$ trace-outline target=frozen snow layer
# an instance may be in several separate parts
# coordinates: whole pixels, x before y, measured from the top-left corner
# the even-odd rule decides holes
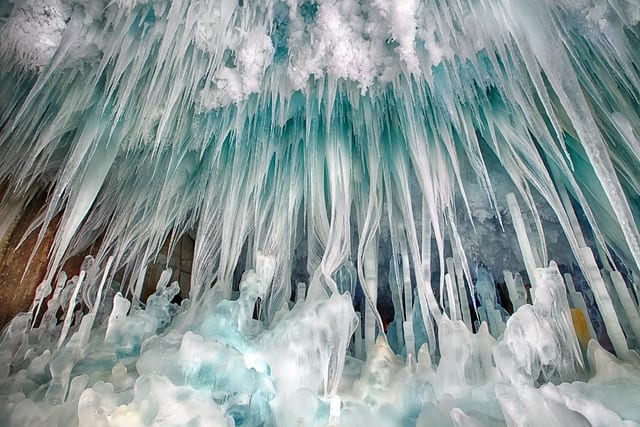
[[[14,62],[27,69],[34,70],[40,70],[50,62],[59,46],[70,18],[70,8],[59,1],[52,1],[34,0],[32,1],[20,1],[14,2],[12,11],[8,19],[3,23],[0,32],[0,53],[4,61]]]
[[[610,46],[629,72],[629,44],[620,28],[635,26],[640,18],[640,8],[632,2],[542,1],[533,6],[524,1],[470,1],[446,3],[413,0],[400,3],[388,0],[234,1],[219,0],[166,2],[130,1],[106,2],[99,0],[81,4],[68,0],[49,2],[34,0],[15,3],[3,26],[2,52],[20,66],[29,69],[40,69],[48,64],[57,49],[82,50],[84,44],[100,51],[99,56],[111,57],[125,33],[137,39],[161,42],[160,61],[178,51],[209,63],[200,76],[204,85],[201,92],[203,107],[211,108],[238,101],[272,84],[279,90],[289,91],[307,87],[309,78],[346,79],[355,82],[364,93],[380,83],[394,82],[403,76],[410,76],[417,81],[426,79],[435,84],[433,69],[444,62],[477,62],[479,52],[504,54],[514,40],[523,51],[529,50],[522,43],[531,44],[531,51],[523,53],[536,55],[547,37],[541,35],[576,31],[603,47]],[[79,32],[100,33],[105,41],[95,45],[92,37],[78,38]]]

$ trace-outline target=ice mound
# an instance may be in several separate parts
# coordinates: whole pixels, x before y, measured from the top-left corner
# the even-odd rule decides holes
[[[273,273],[246,272],[237,299],[220,301],[208,312],[185,300],[180,307],[171,303],[177,284],[160,283],[144,308],[123,309],[122,295],[113,295],[112,312],[96,322],[89,339],[79,348],[74,334],[57,349],[52,347],[65,322],[50,321],[30,330],[26,314],[16,318],[2,334],[2,369],[0,409],[8,425],[154,426],[275,426],[440,425],[444,426],[523,425],[640,425],[640,411],[635,403],[640,392],[640,360],[635,353],[626,361],[619,360],[591,339],[588,349],[580,349],[571,319],[562,276],[554,265],[536,270],[538,278],[534,304],[523,304],[508,320],[503,334],[495,339],[484,322],[475,334],[460,320],[450,320],[446,314],[439,321],[437,364],[432,359],[425,343],[416,355],[397,356],[382,335],[367,349],[365,361],[354,357],[355,333],[362,334],[349,293],[326,295],[321,291],[288,307],[268,326],[255,311]],[[91,315],[77,311],[76,325]],[[216,298],[215,292],[207,292],[202,301]]]

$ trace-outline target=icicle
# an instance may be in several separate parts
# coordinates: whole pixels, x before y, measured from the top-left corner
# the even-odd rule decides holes
[[[104,341],[107,342],[111,342],[115,339],[115,335],[120,327],[129,310],[131,303],[119,293],[114,296],[113,303],[113,307],[108,320]]]
[[[582,312],[586,322],[590,338],[597,340],[598,337],[593,326],[585,300],[583,295],[575,289],[575,287],[572,276],[568,273],[565,273],[563,277],[567,286],[569,293],[571,304]]]
[[[450,318],[453,320],[463,320],[458,284],[456,282],[456,274],[455,270],[454,261],[452,257],[446,259],[448,279],[445,275],[445,281],[447,289],[448,300],[450,305]]]
[[[406,316],[401,297],[399,288],[397,281],[396,266],[392,258],[389,262],[390,265],[388,278],[392,301],[394,309],[394,320],[395,332],[398,346],[401,347],[405,342],[404,334],[405,335],[404,327]]]
[[[401,240],[401,250],[402,272],[402,279],[403,283],[402,287],[404,291],[404,318],[408,321],[412,321],[413,305],[413,293],[411,279],[410,274],[409,257],[407,251],[405,240]]]
[[[432,226],[430,217],[430,213],[426,204],[426,200],[422,198],[422,212],[421,221],[422,225],[421,236],[421,263],[417,268],[422,274],[422,281],[417,282],[416,290],[420,311],[429,342],[428,350],[430,354],[435,354],[436,348],[436,334],[427,299],[432,291],[431,286],[431,252]]]
[[[76,300],[79,292],[84,280],[86,274],[84,270],[82,270],[77,280],[70,300],[68,304],[67,309],[63,323],[63,325],[57,345],[57,348],[60,349],[66,338],[70,328],[73,320],[73,315],[76,304]]]
[[[498,337],[504,329],[504,324],[501,313],[497,308],[497,304],[495,284],[492,274],[484,268],[480,267],[477,272],[477,282],[476,286],[478,294],[478,298],[481,304],[478,312],[481,321],[486,322],[490,332],[494,337]]]
[[[376,337],[376,313],[374,310],[377,300],[378,275],[377,260],[377,249],[372,245],[366,249],[364,260],[365,287],[367,287],[369,298],[369,303],[365,305],[364,336],[364,343],[367,350],[374,345]]]
[[[303,303],[305,301],[306,291],[306,285],[304,282],[300,282],[297,284],[296,291],[296,299],[295,301],[296,305],[299,304]]]
[[[631,325],[625,311],[624,307],[621,303],[620,298],[613,283],[610,275],[611,271],[603,268],[599,271],[604,282],[606,291],[610,297],[616,314],[618,318],[618,320],[628,342],[633,335]]]
[[[402,324],[406,352],[407,358],[412,357],[409,355],[415,355],[416,348],[413,327],[413,291],[411,281],[411,274],[409,270],[409,255],[407,252],[407,246],[405,240],[400,240],[400,258],[402,261],[402,288],[404,291],[404,318],[406,319]]]
[[[447,299],[449,310],[449,317],[453,320],[461,320],[459,314],[459,309],[460,311],[459,305],[454,293],[454,288],[452,278],[448,272],[445,276],[445,284]]]
[[[361,322],[356,328],[355,333],[354,350],[354,354],[357,359],[364,360],[366,357],[366,350],[363,337],[362,331],[362,327]],[[356,315],[361,318],[360,312],[356,312]]]
[[[579,255],[586,266],[585,275],[591,286],[599,309],[609,336],[618,357],[624,359],[629,357],[627,353],[629,352],[626,340],[611,300],[593,255],[591,249],[587,248],[582,248]]]
[[[67,277],[64,272],[60,272],[57,279],[55,288],[52,295],[47,304],[47,309],[43,316],[41,323],[41,330],[43,326],[48,329],[54,327],[56,323],[56,318],[58,309],[62,306],[60,299],[62,293],[64,289],[67,284]]]
[[[99,285],[94,304],[90,312],[82,317],[77,332],[74,333],[68,342],[67,347],[72,349],[74,354],[74,359],[79,359],[88,351],[87,346],[90,338],[90,334],[94,324],[98,309],[102,300],[102,293],[113,262],[113,257],[109,257],[106,265]]]
[[[457,285],[457,290],[461,309],[462,319],[469,330],[472,330],[471,318],[468,300],[467,292],[467,288],[465,285],[464,275],[464,271],[461,265],[461,261],[459,257],[455,255],[454,260],[454,271],[456,279]]]
[[[617,271],[611,271],[610,276],[621,304],[624,309],[624,312],[630,324],[631,330],[637,341],[640,337],[640,317],[624,280],[621,273]]]
[[[409,355],[415,355],[415,340],[413,326],[413,320],[408,320],[403,322],[404,338],[407,358],[412,357]]]
[[[524,262],[532,288],[534,290],[536,285],[534,272],[535,268],[539,266],[538,262],[530,244],[525,225],[518,203],[514,194],[510,192],[507,196],[507,201],[509,209],[511,215]]]
[[[52,291],[51,286],[49,281],[43,281],[36,289],[35,297],[31,307],[28,312],[32,314],[32,321],[31,328],[33,329],[38,317],[44,299],[50,295]]]
[[[522,282],[521,276],[517,272],[515,279],[511,271],[505,270],[503,274],[505,281],[509,294],[510,299],[512,303],[514,313],[518,308],[526,303],[526,291]]]

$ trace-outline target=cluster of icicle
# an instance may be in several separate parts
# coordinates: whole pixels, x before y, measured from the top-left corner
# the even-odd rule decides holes
[[[58,224],[48,270],[31,311],[17,317],[3,333],[1,413],[15,423],[128,423],[184,425],[188,422],[243,425],[301,423],[436,423],[522,425],[539,422],[613,424],[640,420],[629,399],[638,393],[640,230],[640,111],[640,5],[629,0],[472,0],[134,1],[24,0],[0,7],[0,129],[0,178],[8,188],[1,205],[0,231],[4,233],[36,191],[48,191],[47,205],[30,230],[42,241],[49,226]],[[185,233],[196,237],[188,299],[180,307],[171,302],[177,291],[165,274],[152,298],[141,302],[147,267],[168,240],[170,252]],[[100,249],[81,275],[68,281],[59,272],[64,260],[98,241]],[[511,317],[498,303],[494,281],[478,264],[483,262],[504,277],[515,312]],[[387,291],[396,311],[388,341],[376,303]],[[550,260],[572,267],[587,284],[579,290]],[[308,295],[292,306],[292,278],[309,277],[296,296]],[[610,343],[620,363],[592,341],[584,361],[588,338]],[[236,300],[234,272],[250,268]],[[355,319],[351,300],[361,289],[365,303]],[[530,283],[533,305],[526,304],[522,276]],[[580,350],[573,324],[586,327]]]

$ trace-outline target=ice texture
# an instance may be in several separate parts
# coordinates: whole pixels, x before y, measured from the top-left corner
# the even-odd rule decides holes
[[[640,112],[640,7],[636,0],[267,0],[88,0],[19,0],[0,3],[0,243],[8,239],[22,210],[40,195],[47,200],[21,240],[35,236],[37,250],[54,231],[46,273],[27,312],[16,315],[0,335],[0,419],[8,425],[235,425],[239,426],[402,425],[638,425],[640,318]],[[169,261],[184,237],[194,240],[193,256],[184,257],[185,273],[170,270]],[[91,251],[79,271],[62,271],[68,258]],[[149,272],[164,262],[156,283]],[[35,268],[35,249],[26,269]]]

